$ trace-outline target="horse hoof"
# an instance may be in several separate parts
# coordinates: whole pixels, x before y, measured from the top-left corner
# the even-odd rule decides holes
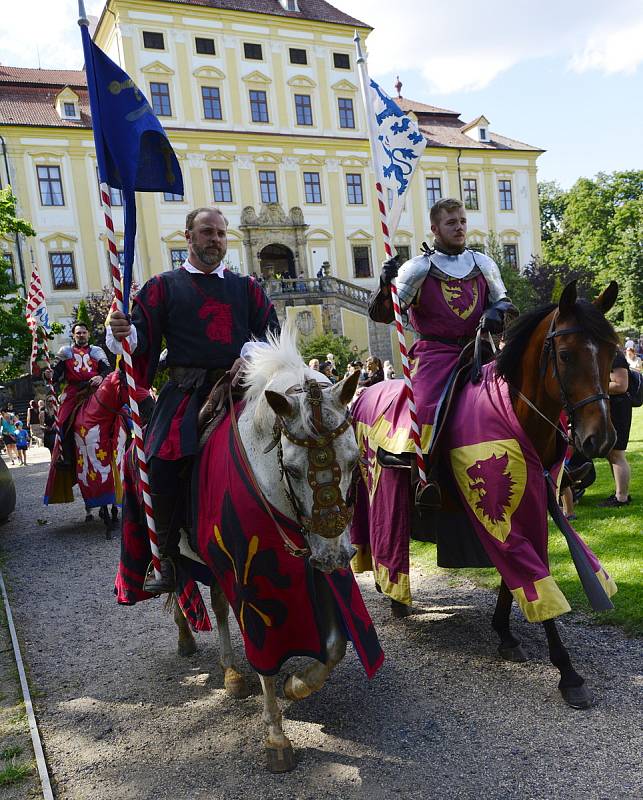
[[[244,699],[250,695],[250,690],[243,675],[242,675],[233,668],[226,668],[224,675],[224,686],[226,691],[229,696],[235,699]]]
[[[577,687],[559,687],[564,700],[571,707],[577,709],[586,709],[591,707],[594,703],[594,699],[589,689],[588,689],[585,684]]]
[[[105,539],[109,541],[110,540],[112,539],[112,534],[110,529],[108,527],[105,532]]]
[[[85,523],[92,522],[94,519],[93,514],[89,513],[87,513],[85,517]]]
[[[267,768],[270,773],[277,774],[291,771],[295,768],[296,762],[294,752],[290,744],[283,748],[266,747]]]
[[[526,654],[520,644],[513,647],[507,647],[499,646],[498,651],[502,659],[510,662],[519,663],[525,663],[528,659]]]
[[[179,656],[183,657],[187,657],[192,655],[197,652],[197,648],[196,641],[192,638],[189,639],[178,641],[177,649]]]
[[[379,583],[377,582],[375,582],[375,588],[378,593],[382,594],[382,589]]]
[[[283,691],[285,698],[292,701],[299,701],[308,697],[313,691],[296,675],[292,674],[284,681]]]
[[[411,606],[409,606],[399,602],[400,601],[391,600],[391,614],[393,618],[399,619],[407,617],[412,614],[412,610]]]

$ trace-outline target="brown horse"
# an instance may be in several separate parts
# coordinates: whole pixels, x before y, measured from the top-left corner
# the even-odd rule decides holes
[[[606,455],[615,443],[615,432],[610,420],[607,388],[617,337],[604,315],[616,301],[618,287],[614,282],[592,303],[577,299],[575,281],[563,290],[559,303],[524,314],[508,331],[506,343],[493,365],[487,365],[481,385],[466,384],[452,406],[440,443],[440,471],[447,487],[447,501],[441,515],[426,515],[419,520],[420,538],[438,543],[438,564],[449,567],[495,566],[503,577],[492,624],[500,639],[500,655],[509,661],[527,660],[508,624],[514,598],[529,621],[543,622],[552,662],[560,671],[559,689],[567,703],[576,708],[589,707],[592,698],[581,676],[576,672],[558,634],[554,618],[570,608],[548,571],[546,511],[551,505],[551,485],[562,467],[566,435],[558,424],[563,409],[570,419],[573,445],[589,459]],[[383,428],[376,387],[364,391],[353,407],[366,483],[360,483],[351,540],[359,549],[356,567],[360,571],[374,567],[376,579],[398,613],[410,603],[408,575],[408,542],[412,520],[406,474],[397,470],[381,469],[374,458],[378,443],[375,438]],[[575,532],[565,527],[575,563],[577,554],[598,591],[597,607],[612,605],[607,598],[616,586]],[[508,434],[500,423],[512,422],[517,432]]]

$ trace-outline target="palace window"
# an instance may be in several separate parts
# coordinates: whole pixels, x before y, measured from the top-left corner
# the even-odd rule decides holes
[[[321,204],[322,200],[321,193],[320,177],[319,173],[313,172],[304,172],[303,175],[304,179],[305,197],[305,202],[312,204]]]
[[[298,64],[307,65],[307,53],[305,49],[293,48],[289,48],[289,59],[291,64]]]
[[[182,202],[184,198],[182,195],[169,192],[164,192],[163,197],[164,201],[169,202]]]
[[[213,191],[213,198],[215,202],[232,202],[232,197],[230,173],[228,169],[211,169],[211,176]]]
[[[41,205],[46,206],[64,206],[64,197],[59,166],[50,166],[40,165],[36,167],[40,194]]]
[[[213,119],[222,120],[222,113],[219,88],[207,86],[203,86],[201,89],[203,105],[204,117],[207,119]]]
[[[349,174],[346,174],[347,198],[348,204],[363,204],[362,178],[361,174]]]
[[[354,112],[352,99],[348,98],[338,98],[338,104],[340,128],[355,128]]]
[[[429,209],[442,198],[441,179],[436,177],[427,177],[426,182],[427,202]]]
[[[513,210],[512,191],[511,180],[499,180],[498,183],[499,196],[500,210]]]
[[[295,94],[294,99],[295,97],[296,120],[298,125],[302,125],[311,126],[313,123],[312,113],[311,98],[309,95],[305,95]]]
[[[259,171],[261,201],[264,203],[278,203],[278,197],[276,177],[276,173],[273,171]]]
[[[125,264],[125,255],[123,250],[118,250],[117,253],[118,264],[122,274]],[[110,253],[108,249],[106,254],[108,270],[109,270],[111,275],[111,262]]]
[[[478,202],[477,181],[476,179],[463,179],[463,197],[465,209],[470,210],[478,210],[479,206]]]
[[[187,260],[188,256],[188,249],[178,248],[170,250],[171,263],[170,265],[172,270],[178,269],[182,267],[183,263]]]
[[[214,39],[209,38],[195,37],[195,49],[197,54],[210,55],[216,55]]]
[[[0,269],[3,269],[6,274],[11,282],[15,284],[15,273],[13,255],[11,252],[5,251],[0,253]]]
[[[123,207],[123,195],[121,190],[115,188],[109,187],[110,203],[112,207]],[[100,179],[98,169],[96,166],[96,173],[99,195],[99,201],[102,207],[102,199],[100,191]]]
[[[349,70],[351,69],[350,62],[350,57],[348,54],[340,53],[333,53],[333,64],[336,69],[344,69]]]
[[[143,31],[143,44],[145,49],[163,50],[165,49],[163,33],[157,32]]]
[[[262,51],[262,45],[253,43],[243,43],[244,51],[244,58],[251,60],[263,60]]]
[[[518,248],[517,244],[503,244],[503,254],[505,265],[513,268],[517,270],[518,268]]]
[[[50,252],[49,257],[52,279],[53,288],[57,290],[60,289],[76,289],[77,287],[74,265],[73,252]]]
[[[403,245],[395,245],[395,249],[398,257],[398,263],[401,265],[410,259],[410,247]]]
[[[261,90],[253,90],[249,91],[251,110],[251,118],[253,122],[269,122],[267,99],[266,91]]]
[[[352,250],[354,270],[354,278],[367,278],[372,276],[371,261],[371,252],[369,246],[357,246],[353,245]]]
[[[76,106],[74,102],[64,102],[63,107],[63,112],[65,117],[70,118],[76,118],[77,116],[76,110]]]
[[[150,82],[150,94],[154,113],[158,116],[171,116],[171,108],[169,86],[167,83],[157,82]]]

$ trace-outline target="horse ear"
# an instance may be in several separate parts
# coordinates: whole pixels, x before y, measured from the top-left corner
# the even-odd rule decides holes
[[[294,411],[294,406],[291,400],[283,394],[266,389],[265,392],[265,396],[268,403],[277,416],[282,417],[289,417],[293,415]]]
[[[358,369],[352,374],[333,386],[331,390],[334,399],[342,406],[347,406],[353,397],[355,393],[361,373]]]
[[[577,299],[577,280],[575,279],[566,285],[560,297],[558,307],[561,314],[567,311],[572,311]]]
[[[594,300],[594,304],[605,314],[611,309],[616,301],[618,294],[618,283],[612,280],[605,290]]]

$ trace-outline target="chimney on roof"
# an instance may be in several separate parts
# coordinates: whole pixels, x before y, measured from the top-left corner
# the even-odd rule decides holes
[[[401,91],[402,87],[402,83],[400,80],[399,76],[400,75],[396,76],[396,83],[394,84],[394,88],[395,88],[397,92],[398,98],[402,98]]]

